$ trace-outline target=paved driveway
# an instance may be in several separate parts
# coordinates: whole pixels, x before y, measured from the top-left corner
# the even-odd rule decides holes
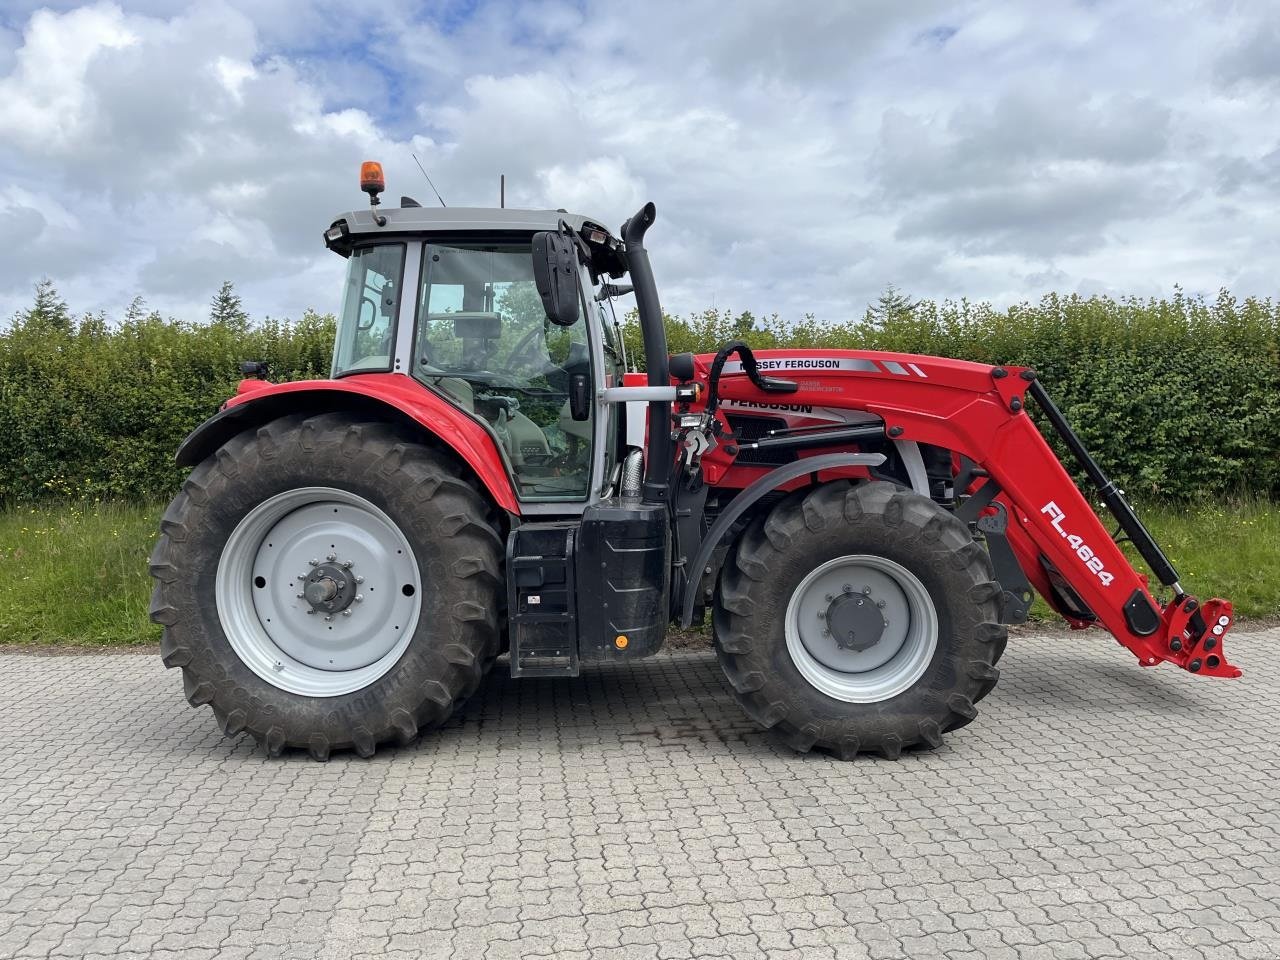
[[[180,678],[144,656],[0,657],[0,957],[153,957],[732,957],[1087,958],[1280,957],[1280,693],[1273,631],[1235,637],[1231,652],[1248,674],[1237,682],[1198,680],[1170,669],[1142,671],[1104,636],[1015,639],[980,719],[935,752],[851,763],[790,755],[742,720],[709,653],[681,653],[568,681],[511,681],[496,672],[463,716],[416,748],[318,764],[303,755],[268,761],[248,741],[228,741],[180,699]]]

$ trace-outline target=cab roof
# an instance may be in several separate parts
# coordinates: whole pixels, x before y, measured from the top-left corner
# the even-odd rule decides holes
[[[348,257],[354,245],[378,238],[399,238],[437,234],[453,236],[471,234],[487,237],[508,234],[525,237],[541,231],[554,231],[563,222],[585,242],[591,253],[592,272],[621,276],[625,269],[621,244],[599,220],[561,210],[527,210],[507,208],[429,207],[405,204],[407,198],[402,198],[402,207],[382,206],[351,211],[340,215],[324,234],[326,247]],[[374,216],[385,217],[385,225],[379,225]],[[604,241],[597,239],[600,232],[604,234]]]

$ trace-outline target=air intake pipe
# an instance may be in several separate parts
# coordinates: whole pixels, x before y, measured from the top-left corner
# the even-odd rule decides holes
[[[643,237],[656,218],[656,206],[650,201],[622,225],[621,232],[628,270],[633,284],[646,359],[647,381],[650,386],[670,387],[666,334],[657,289],[648,255],[643,243]],[[650,503],[666,503],[674,455],[671,434],[671,405],[669,401],[650,401],[645,475],[642,487],[642,501]]]

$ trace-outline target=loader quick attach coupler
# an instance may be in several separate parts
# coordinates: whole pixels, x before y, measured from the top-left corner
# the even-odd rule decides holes
[[[1202,603],[1184,591],[1174,566],[1136,514],[1118,486],[1101,469],[1031,370],[1022,375],[1031,382],[1026,394],[1039,405],[1046,418],[1100,494],[1103,501],[1131,543],[1161,583],[1172,591],[1174,597],[1158,614],[1145,588],[1135,589],[1122,610],[1130,632],[1120,641],[1137,655],[1142,666],[1154,666],[1162,662],[1172,663],[1196,674],[1233,678],[1241,675],[1241,670],[1228,662],[1222,644],[1234,620],[1230,602],[1215,598]]]
[[[1201,604],[1194,598],[1186,595],[1173,599],[1165,609],[1162,619],[1162,633],[1170,654],[1164,658],[1194,673],[1232,678],[1241,676],[1241,670],[1228,662],[1223,647],[1223,641],[1233,622],[1232,608],[1230,602],[1214,598]],[[1144,660],[1143,666],[1153,665]]]

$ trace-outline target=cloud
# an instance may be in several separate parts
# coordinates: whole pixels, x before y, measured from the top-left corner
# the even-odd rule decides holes
[[[79,9],[60,16],[41,9],[32,16],[21,47],[15,52],[12,72],[0,82],[0,133],[33,153],[65,150],[82,140],[97,108],[97,97],[87,81],[89,69],[102,52],[125,49],[137,43],[138,38],[127,28],[119,8],[104,6]]]
[[[1214,78],[1225,87],[1236,90],[1253,86],[1273,86],[1280,82],[1280,58],[1276,55],[1280,47],[1280,17],[1256,22],[1249,22],[1224,46],[1215,59]]]
[[[594,0],[355,6],[333,0],[215,0],[179,7],[157,0],[44,7],[19,0],[0,32],[0,219],[16,239],[0,267],[0,313],[24,305],[36,278],[53,276],[72,305],[117,313],[139,292],[161,309],[199,318],[221,280],[233,279],[253,313],[297,316],[307,307],[332,308],[340,265],[321,248],[320,232],[340,211],[362,205],[354,174],[363,159],[383,160],[392,197],[433,198],[411,157],[416,152],[450,205],[493,205],[504,173],[509,204],[575,208],[616,226],[647,198],[661,211],[650,244],[665,307],[683,312],[710,305],[836,320],[857,313],[890,282],[914,296],[1035,299],[1048,287],[1156,292],[1237,284],[1239,293],[1273,293],[1259,259],[1274,255],[1280,228],[1280,136],[1272,128],[1277,20],[1225,2],[1148,7],[1084,3],[1029,7],[875,1],[807,8],[758,0],[726,7],[696,0],[624,8]]]

